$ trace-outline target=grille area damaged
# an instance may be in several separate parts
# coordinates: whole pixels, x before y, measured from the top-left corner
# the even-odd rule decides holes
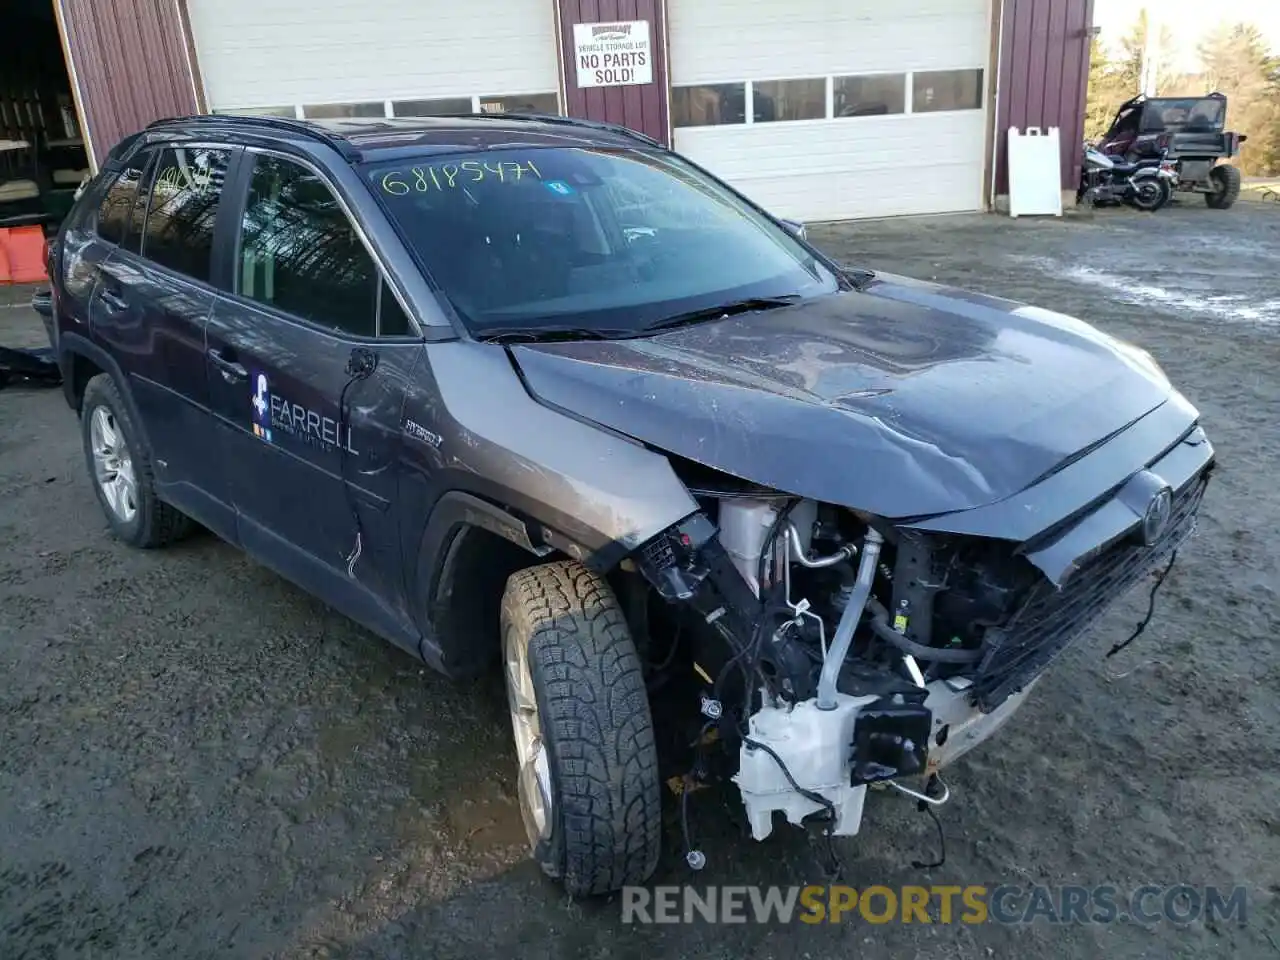
[[[1075,639],[1087,630],[1106,608],[1173,553],[1195,530],[1197,513],[1207,487],[1207,476],[1201,476],[1173,498],[1171,515],[1164,533],[1150,546],[1129,538],[1112,545],[1077,569],[1060,589],[1043,578],[1027,592],[1026,598],[1006,624],[987,630],[983,652],[970,693],[976,705],[990,712],[1048,666]]]
[[[916,529],[848,509],[720,479],[716,484],[688,484],[701,509],[644,546],[633,559],[661,610],[644,609],[646,658],[688,678],[697,719],[683,741],[697,744],[687,782],[711,776],[710,742],[731,762],[723,772],[738,785],[754,837],[768,837],[777,813],[793,824],[820,825],[829,836],[859,832],[867,786],[882,783],[922,804],[941,804],[950,794],[937,774],[1008,721],[1045,668],[1115,600],[1170,556],[1193,533],[1212,464],[1212,447],[1178,443],[1176,456],[1191,464],[1175,490],[1152,470],[1141,470],[1082,514],[1026,543]],[[1048,554],[1067,575],[1052,579],[1037,560]],[[681,637],[662,648],[655,636]]]

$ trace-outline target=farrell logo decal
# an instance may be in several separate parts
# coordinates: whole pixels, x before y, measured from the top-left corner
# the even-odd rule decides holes
[[[259,371],[253,378],[254,392],[251,402],[253,410],[253,431],[256,436],[268,442],[272,442],[272,433],[270,427],[270,403],[271,399],[267,377]]]
[[[294,438],[326,452],[342,449],[353,455],[358,455],[353,442],[350,427],[297,403],[290,402],[271,391],[268,379],[264,373],[256,372],[251,379],[254,389],[251,399],[254,435],[268,442],[276,442],[281,434]]]

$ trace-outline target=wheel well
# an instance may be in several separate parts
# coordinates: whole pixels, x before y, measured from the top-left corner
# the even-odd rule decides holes
[[[68,400],[75,411],[80,412],[85,388],[90,380],[95,376],[105,371],[91,359],[79,353],[71,352],[70,357],[68,387]]]
[[[431,600],[430,618],[446,671],[453,676],[473,676],[482,672],[497,660],[500,648],[499,609],[507,580],[517,570],[565,557],[557,552],[539,557],[498,534],[471,524],[460,524],[448,545]]]

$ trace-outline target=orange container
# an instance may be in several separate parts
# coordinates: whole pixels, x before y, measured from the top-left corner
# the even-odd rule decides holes
[[[38,225],[8,228],[0,228],[0,282],[13,284],[41,282],[46,278],[45,257],[45,242],[42,228]]]

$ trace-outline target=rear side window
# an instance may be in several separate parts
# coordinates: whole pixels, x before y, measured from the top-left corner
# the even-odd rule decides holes
[[[150,260],[200,281],[210,282],[210,267],[217,210],[229,163],[230,151],[200,147],[170,147],[161,151],[152,176],[151,200],[147,211],[142,254]]]
[[[98,208],[97,221],[97,233],[104,240],[113,244],[121,244],[128,233],[132,211],[139,196],[139,190],[148,157],[143,154],[129,163],[109,186]],[[145,199],[139,206],[145,210]]]
[[[360,336],[377,336],[379,305],[383,305],[383,335],[408,333],[408,323],[342,206],[324,181],[306,167],[280,157],[258,156],[243,219],[238,291],[241,295],[316,324]]]

